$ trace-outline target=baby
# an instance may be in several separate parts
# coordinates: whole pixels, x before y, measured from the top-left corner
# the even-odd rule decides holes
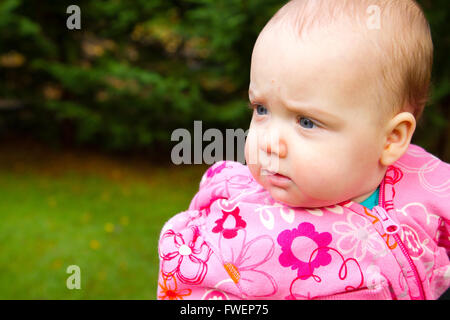
[[[203,175],[199,190],[187,210],[169,220],[162,230],[159,245],[160,266],[158,298],[163,299],[436,299],[450,286],[450,264],[448,254],[450,247],[450,165],[410,142],[427,100],[431,71],[433,47],[428,24],[419,6],[413,0],[292,0],[280,9],[259,35],[252,54],[249,96],[253,113],[245,148],[247,166],[229,160],[216,163]]]

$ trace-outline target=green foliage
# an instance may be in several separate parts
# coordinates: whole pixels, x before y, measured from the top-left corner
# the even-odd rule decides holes
[[[448,1],[442,0],[421,0],[419,2],[424,9],[431,26],[434,48],[434,63],[432,83],[432,90],[430,100],[424,112],[423,120],[419,125],[413,142],[424,146],[440,157],[446,162],[450,162],[450,112],[449,108],[450,102],[450,62],[448,58],[448,53],[450,49],[450,39],[448,36],[448,23],[450,16],[450,10]]]
[[[4,0],[0,5],[0,99],[13,100],[21,108],[10,110],[0,109],[0,132],[24,131],[43,138],[90,145],[119,150],[142,148],[152,149],[157,145],[170,145],[170,132],[180,127],[193,130],[193,120],[204,120],[203,127],[230,128],[248,128],[250,114],[246,108],[251,52],[258,34],[267,21],[285,1],[281,0],[192,0],[80,1],[76,3],[81,9],[81,30],[68,30],[66,26],[66,9],[73,1],[46,1]],[[450,86],[448,58],[449,40],[444,31],[449,13],[447,0],[430,1],[421,0],[431,22],[436,50],[433,98],[418,129],[416,140],[439,155],[450,154],[448,111]]]

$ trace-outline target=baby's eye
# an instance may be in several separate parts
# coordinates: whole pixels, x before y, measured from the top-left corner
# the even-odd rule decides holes
[[[313,121],[309,119],[304,117],[300,117],[299,120],[299,124],[304,128],[310,129],[317,125],[313,122]]]
[[[267,108],[262,105],[256,105],[256,111],[258,115],[266,115],[268,111]]]

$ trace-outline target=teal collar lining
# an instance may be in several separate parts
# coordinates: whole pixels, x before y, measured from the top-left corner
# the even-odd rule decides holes
[[[366,207],[371,210],[371,209],[377,205],[378,205],[379,195],[379,191],[380,187],[378,185],[378,187],[367,199],[360,203],[362,205]]]

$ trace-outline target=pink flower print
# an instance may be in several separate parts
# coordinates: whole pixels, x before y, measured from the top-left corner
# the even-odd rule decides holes
[[[238,230],[246,227],[246,223],[239,214],[240,210],[238,206],[232,211],[227,211],[221,210],[223,214],[221,219],[215,220],[216,226],[212,230],[213,233],[222,233],[224,238],[229,239],[236,237]]]
[[[226,162],[224,161],[217,163],[209,168],[206,173],[207,178],[210,178],[219,173],[225,168],[226,168]]]
[[[246,243],[246,230],[244,229],[236,235],[233,239],[224,240],[224,236],[220,235],[218,244],[219,248],[219,256],[222,262],[224,268],[240,292],[241,296],[245,298],[252,297],[268,297],[276,293],[278,289],[277,285],[272,276],[262,269],[263,265],[270,260],[273,255],[275,248],[273,240],[270,236],[266,235],[260,236]]]
[[[402,230],[401,239],[406,246],[408,250],[409,255],[414,259],[417,259],[421,257],[425,252],[421,243],[418,235],[416,231],[409,226],[404,224],[402,224]]]
[[[385,174],[385,183],[387,184],[391,184],[393,185],[397,183],[403,178],[403,174],[402,170],[394,166],[389,166]]]
[[[331,234],[327,232],[319,233],[315,231],[315,227],[310,223],[305,222],[298,225],[298,227],[291,230],[285,230],[280,233],[277,238],[278,243],[281,247],[282,253],[279,257],[279,263],[284,267],[289,267],[293,270],[297,269],[298,279],[305,280],[311,276],[315,268],[328,265],[331,261],[331,257],[328,251],[328,246],[332,240]]]
[[[227,181],[230,187],[232,187],[238,189],[248,189],[251,184],[256,182],[250,174],[243,175],[245,174],[234,174],[228,177],[227,176]]]
[[[296,278],[291,282],[290,289],[290,295],[284,298],[289,299],[315,299],[321,296],[331,294],[335,290],[342,291],[355,291],[361,288],[364,283],[364,275],[358,262],[353,258],[345,258],[339,251],[331,247],[327,247],[329,251],[328,252],[333,262],[326,265],[321,268],[317,268],[311,276],[306,279]],[[312,255],[324,248],[317,248],[310,254]]]
[[[212,252],[208,245],[199,236],[199,232],[197,227],[191,227],[185,234],[177,233],[170,229],[165,232],[161,237],[159,248],[159,255],[162,261],[161,266],[161,272],[163,276],[169,279],[175,275],[182,282],[186,284],[197,284],[201,283],[206,275],[208,267],[207,262]]]
[[[218,176],[222,171],[224,169],[229,167],[225,161],[221,161],[216,163],[210,167],[208,169],[202,177],[200,183],[200,189],[216,184],[221,182],[224,177],[222,176],[223,177]],[[221,181],[215,181],[219,179]]]
[[[207,291],[204,295],[201,300],[229,300],[229,298],[226,294],[226,293],[218,289],[216,289],[214,288]]]
[[[337,242],[338,249],[344,254],[353,253],[353,257],[360,262],[366,255],[367,251],[368,251],[375,255],[384,256],[387,252],[385,244],[383,240],[371,225],[370,221],[355,213],[350,213],[347,217],[347,222],[341,221],[334,223],[332,227],[334,232],[342,236],[340,238]]]

